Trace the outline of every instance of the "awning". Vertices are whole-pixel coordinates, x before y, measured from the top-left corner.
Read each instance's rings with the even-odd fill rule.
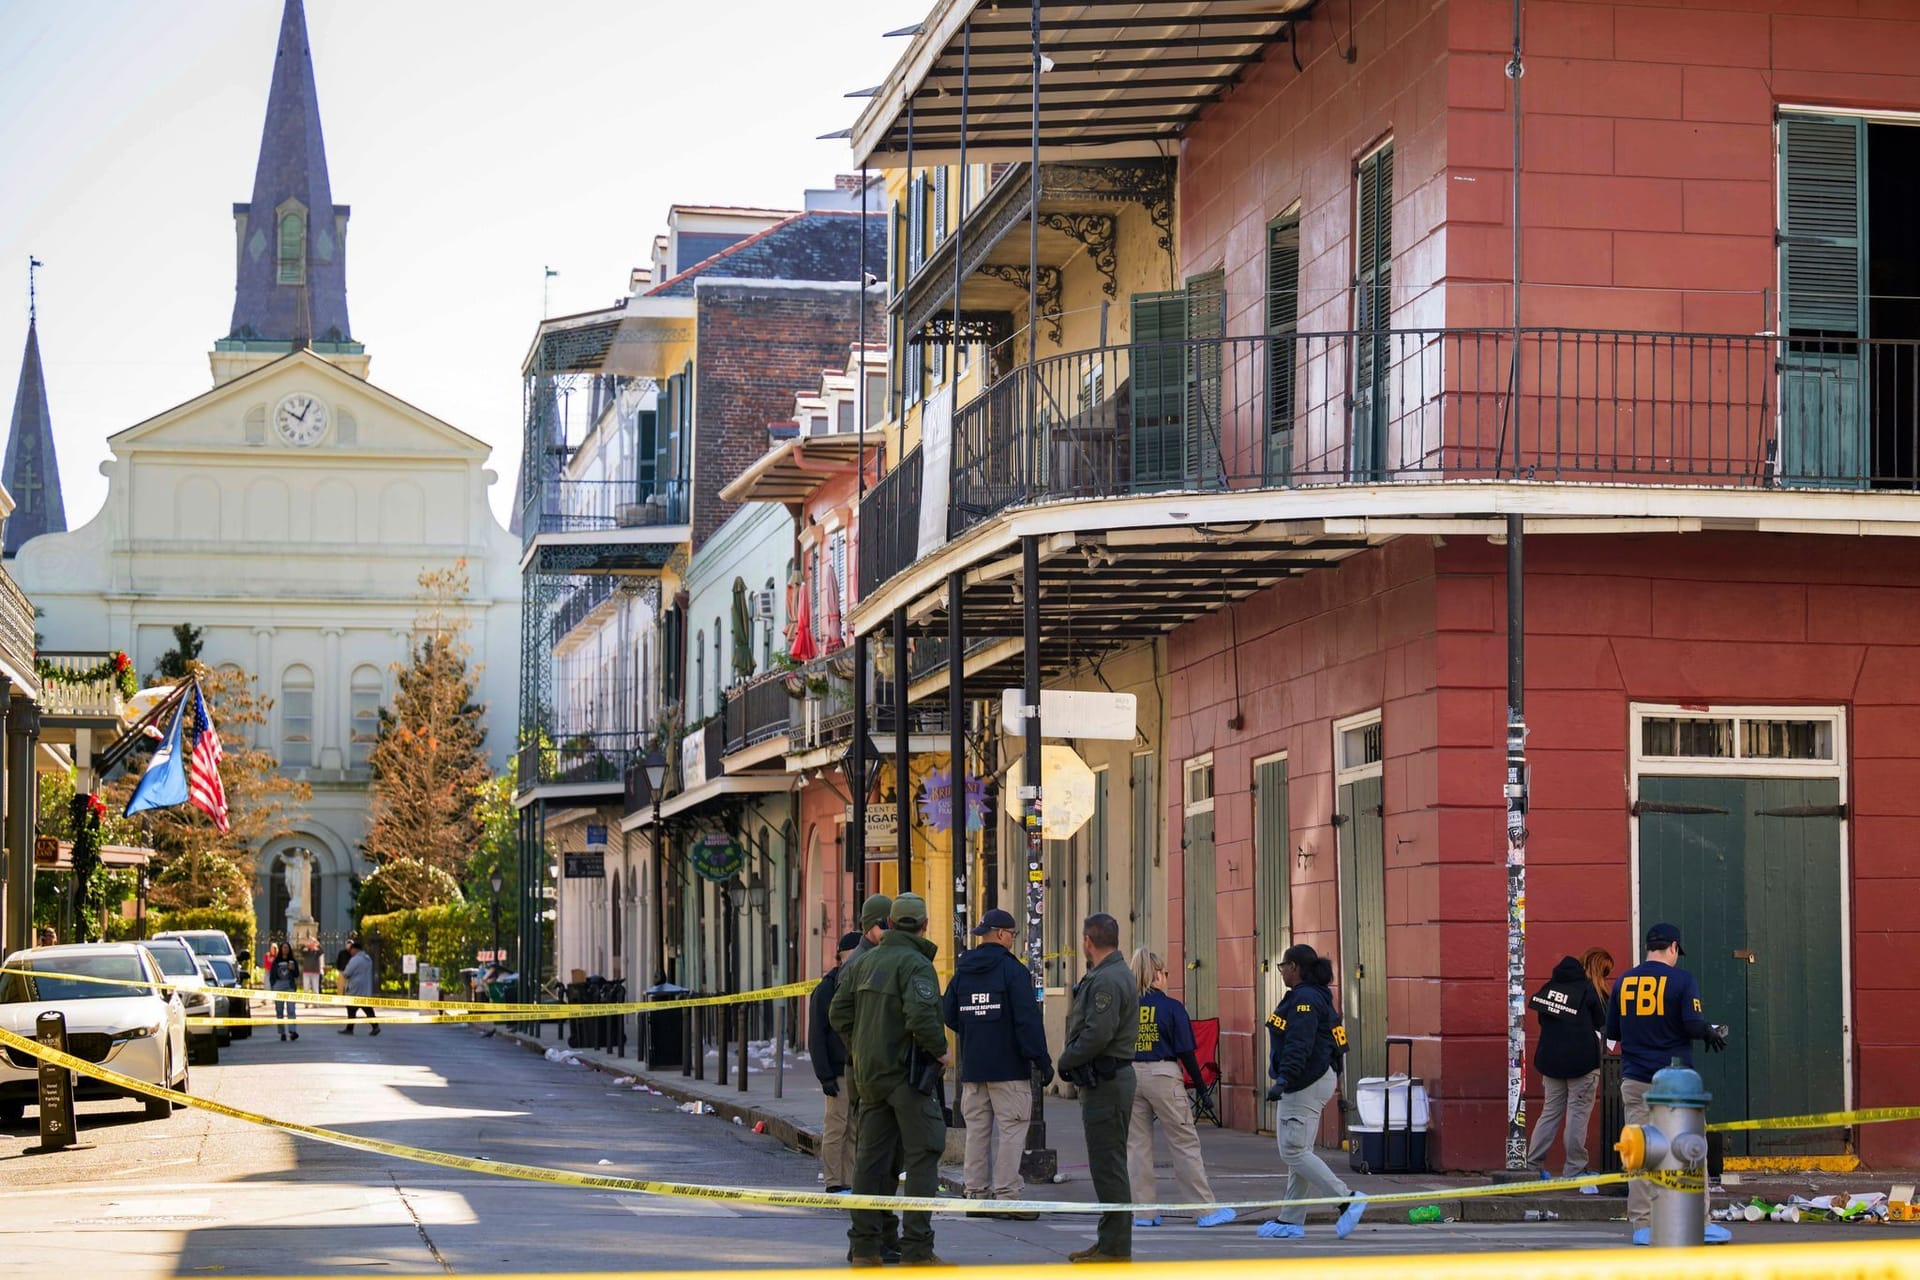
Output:
[[[863,447],[869,455],[877,455],[884,443],[878,430],[869,431],[863,440],[857,433],[806,437],[785,441],[767,453],[721,490],[720,498],[729,503],[763,502],[794,503],[804,502],[824,480],[853,471]]]
[[[788,774],[745,774],[736,776],[722,776],[697,785],[663,802],[659,812],[663,819],[694,809],[714,799],[729,795],[782,793],[792,791],[794,784],[793,776]],[[651,817],[651,811],[623,820],[622,830],[636,829],[647,824]]]
[[[72,867],[72,845],[70,841],[55,841],[43,836],[35,846],[35,867],[37,871],[70,871]],[[147,867],[155,852],[145,847],[105,845],[98,850],[102,866],[110,868],[137,869]]]
[[[1042,160],[1171,155],[1185,129],[1314,7],[1314,0],[1083,0],[1038,0],[1042,70],[1039,100],[1039,141]],[[938,0],[906,51],[850,132],[855,164],[876,168],[902,167],[910,149],[915,164],[952,164],[964,129],[970,162],[1027,160],[1032,146],[1032,7],[986,0]],[[960,105],[963,74],[967,83],[966,106]]]

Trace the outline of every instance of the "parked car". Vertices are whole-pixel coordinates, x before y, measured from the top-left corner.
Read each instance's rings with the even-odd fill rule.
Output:
[[[172,930],[155,934],[155,939],[171,939],[185,942],[196,955],[210,959],[225,959],[239,973],[245,977],[246,967],[227,934],[220,930],[207,929],[203,930]]]
[[[226,959],[214,956],[201,955],[200,963],[212,972],[214,985],[221,988],[235,988],[243,985],[235,966]],[[251,998],[242,993],[218,997],[225,1011],[217,1016],[252,1017]],[[252,1027],[241,1026],[229,1028],[230,1037],[234,1039],[251,1038]]]
[[[159,968],[164,980],[181,994],[188,1017],[217,1017],[222,1006],[209,981],[210,969],[205,969],[185,942],[176,938],[166,939],[151,939],[139,945],[145,948]],[[211,1027],[189,1027],[189,1057],[197,1053],[204,1064],[217,1064],[219,1047],[228,1040],[222,1029]]]
[[[167,990],[164,976],[149,951],[132,942],[32,948],[6,957],[5,969],[35,971],[0,973],[0,1025],[20,1036],[33,1037],[40,1014],[58,1010],[66,1019],[69,1053],[136,1079],[185,1092],[190,1085],[185,993]],[[38,1095],[38,1058],[10,1046],[0,1057],[0,1120],[17,1124]],[[164,1118],[172,1112],[169,1100],[153,1099],[83,1076],[76,1081],[75,1098],[139,1097],[149,1118]],[[75,978],[112,979],[107,982],[79,981]]]

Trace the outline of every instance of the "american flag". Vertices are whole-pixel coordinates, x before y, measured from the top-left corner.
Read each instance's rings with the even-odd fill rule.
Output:
[[[194,740],[189,769],[189,800],[210,816],[219,830],[224,833],[229,830],[228,807],[219,769],[223,754],[219,739],[206,708],[204,698],[196,682],[193,695],[195,703]]]

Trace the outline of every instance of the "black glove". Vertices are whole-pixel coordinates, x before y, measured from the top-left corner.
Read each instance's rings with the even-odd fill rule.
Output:
[[[1727,1038],[1716,1028],[1710,1026],[1707,1034],[1703,1037],[1705,1049],[1709,1052],[1717,1053],[1724,1051],[1727,1045]]]
[[[839,1096],[839,1089],[836,1081],[829,1079],[822,1079],[820,1083],[823,1095],[828,1098],[834,1098]]]
[[[1053,1064],[1047,1061],[1042,1060],[1033,1064],[1033,1071],[1038,1078],[1040,1087],[1044,1089],[1054,1081],[1056,1073]]]
[[[1265,1097],[1268,1102],[1279,1102],[1282,1098],[1284,1091],[1284,1082],[1276,1081],[1268,1088]]]

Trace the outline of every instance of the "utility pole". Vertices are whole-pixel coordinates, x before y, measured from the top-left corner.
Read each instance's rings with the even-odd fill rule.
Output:
[[[1525,752],[1527,730],[1524,713],[1524,515],[1511,512],[1506,518],[1507,646],[1507,704],[1505,776],[1502,790],[1506,817],[1507,1018],[1508,1116],[1505,1163],[1508,1170],[1525,1169],[1528,1143],[1524,1095],[1525,1082],[1526,938],[1528,767]],[[1508,428],[1511,433],[1513,478],[1521,476],[1521,443],[1514,403],[1518,393],[1522,330],[1521,186],[1522,136],[1521,85],[1523,74],[1521,0],[1512,0],[1512,53],[1505,72],[1511,83],[1512,133],[1512,172],[1510,180],[1512,235],[1512,375],[1508,391]]]

